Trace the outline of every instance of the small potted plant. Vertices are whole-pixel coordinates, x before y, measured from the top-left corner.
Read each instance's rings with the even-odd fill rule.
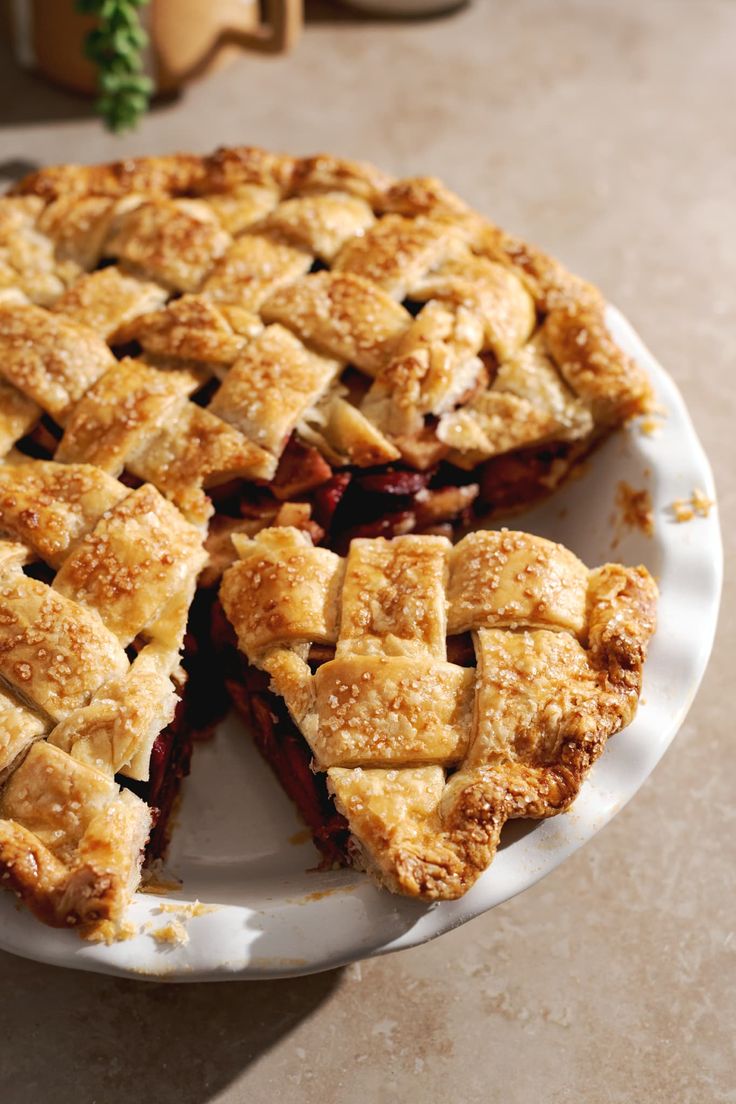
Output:
[[[56,82],[80,92],[98,94],[97,109],[111,130],[121,130],[135,125],[155,92],[169,92],[219,66],[243,48],[275,53],[289,49],[297,37],[303,21],[303,0],[269,0],[267,21],[262,23],[257,0],[64,0],[20,0],[13,6],[12,30],[18,59]]]

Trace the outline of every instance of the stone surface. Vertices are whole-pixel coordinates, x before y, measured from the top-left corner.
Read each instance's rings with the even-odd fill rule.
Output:
[[[534,889],[431,945],[322,976],[274,983],[188,986],[138,984],[59,971],[0,954],[0,1099],[9,1104],[117,1104],[141,1097],[162,1104],[385,1101],[397,1100],[567,1104],[719,1104],[736,1101],[736,985],[733,676],[736,624],[733,581],[728,581],[717,648],[704,685],[676,743],[640,795],[601,835]],[[338,6],[318,6],[297,52],[290,59],[245,58],[152,113],[137,133],[121,140],[102,133],[84,102],[20,74],[0,55],[0,172],[12,175],[35,163],[250,142],[302,152],[324,149],[374,160],[394,172],[435,172],[493,218],[543,245],[599,284],[627,315],[681,386],[716,468],[729,560],[736,549],[733,328],[736,311],[736,129],[732,126],[736,6],[729,0],[556,0],[481,0],[447,19],[412,23],[350,20]]]

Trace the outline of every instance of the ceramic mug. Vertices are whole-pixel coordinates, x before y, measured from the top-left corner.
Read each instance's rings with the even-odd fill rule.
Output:
[[[186,82],[219,67],[243,48],[275,53],[289,49],[297,39],[303,23],[303,0],[268,0],[265,19],[262,23],[258,0],[152,0],[140,10],[141,21],[149,36],[145,72],[151,77],[158,92],[172,91]],[[13,0],[11,24],[17,55],[22,64],[36,68],[52,80],[76,91],[92,92],[96,91],[96,70],[83,55],[83,38],[94,25],[94,20],[75,12],[74,0]]]

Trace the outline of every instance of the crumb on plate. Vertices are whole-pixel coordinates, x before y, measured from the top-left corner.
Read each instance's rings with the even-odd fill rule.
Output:
[[[715,504],[714,500],[708,498],[700,488],[695,488],[689,499],[676,499],[670,506],[675,519],[679,523],[691,521],[697,516],[707,518]]]
[[[210,904],[201,903],[198,899],[193,902],[171,903],[163,902],[158,905],[156,910],[158,914],[169,913],[174,913],[180,920],[195,918],[216,911],[218,906]]]
[[[640,419],[637,424],[640,431],[643,436],[652,437],[662,430],[664,423],[663,412],[659,412],[655,413],[651,413]]]
[[[186,945],[189,941],[189,935],[183,923],[177,919],[173,919],[167,924],[152,930],[148,933],[158,943],[163,945],[180,946]]]
[[[645,488],[638,489],[633,487],[625,481],[620,481],[617,486],[616,497],[616,507],[618,511],[618,520],[625,528],[637,529],[646,535],[652,537],[654,530],[654,515],[652,499],[650,491]]]

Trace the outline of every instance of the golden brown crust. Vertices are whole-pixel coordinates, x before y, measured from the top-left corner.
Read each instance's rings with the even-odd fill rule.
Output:
[[[129,458],[127,465],[130,471],[142,479],[151,481],[195,524],[204,525],[212,512],[212,505],[202,488],[235,478],[267,479],[273,476],[276,466],[275,458],[208,410],[188,401],[178,412],[177,416],[166,422],[155,437]]]
[[[392,182],[392,178],[379,169],[369,163],[341,158],[328,154],[319,154],[298,159],[294,162],[289,185],[289,193],[344,192],[361,198],[375,208]]]
[[[12,448],[15,443],[31,430],[41,417],[41,408],[33,401],[6,381],[0,379],[0,457],[5,456]]]
[[[43,210],[43,201],[35,196],[12,197],[0,196],[0,293],[5,299],[10,295],[20,296],[20,301],[31,301],[44,306],[50,305],[64,289],[64,277],[76,275],[78,270],[58,265],[55,255],[54,243],[37,229],[37,221]]]
[[[323,396],[341,368],[340,362],[312,353],[288,330],[278,324],[268,326],[244,348],[227,373],[210,406],[211,411],[233,426],[250,439],[277,457],[281,454],[284,443],[306,411]]]
[[[547,346],[563,377],[574,392],[590,405],[596,422],[600,424],[616,424],[633,415],[645,412],[651,403],[651,386],[645,374],[617,345],[607,330],[602,305],[576,305],[550,310],[544,326],[544,335]]]
[[[438,179],[430,177],[414,177],[393,182],[386,188],[379,202],[379,209],[383,212],[409,216],[424,215],[447,216],[466,216],[469,212],[467,205]]]
[[[510,817],[548,817],[568,808],[608,737],[630,722],[636,709],[647,646],[655,627],[656,587],[646,569],[609,565],[590,571],[564,547],[526,533],[479,531],[464,538],[455,548],[438,536],[353,541],[347,562],[310,545],[296,530],[264,530],[253,539],[234,538],[241,560],[224,573],[221,599],[248,659],[270,673],[272,689],[283,697],[326,776],[339,810],[349,821],[358,861],[393,891],[429,899],[460,897],[492,861],[502,826]],[[446,661],[446,635],[472,632],[476,664],[468,668]],[[311,673],[305,659],[314,640],[335,645],[335,656]],[[329,557],[321,574],[315,561]]]
[[[147,779],[152,746],[157,736],[173,718],[178,698],[169,674],[156,652],[149,647],[143,650],[124,677],[106,682],[91,702],[56,725],[48,735],[49,742],[65,751],[75,759],[110,776],[120,773],[139,779]]]
[[[38,231],[48,237],[53,246],[54,256],[57,262],[65,262],[68,272],[90,270],[99,262],[112,221],[118,206],[115,200],[103,196],[65,194],[48,204],[39,215],[36,226]]]
[[[35,711],[47,722],[65,720],[74,728],[80,727],[73,716],[89,707],[99,693],[109,699],[111,681],[128,678],[129,661],[122,648],[135,638],[149,641],[138,661],[163,677],[156,683],[167,713],[173,687],[168,680],[178,662],[187,612],[198,573],[205,560],[201,535],[149,484],[133,492],[93,467],[30,462],[0,467],[0,517],[7,532],[25,543],[0,543],[0,678],[21,705]],[[58,569],[52,587],[24,574],[25,545]],[[131,746],[150,739],[150,730],[128,725],[126,732]]]
[[[150,629],[166,606],[203,562],[201,534],[181,516],[177,510],[151,485],[145,484],[125,497],[102,516],[93,530],[85,535],[65,560],[54,581],[54,589],[90,609],[97,610],[107,626],[125,646],[141,633]]]
[[[457,230],[451,222],[436,220],[419,215],[411,219],[388,213],[364,233],[353,237],[340,252],[335,265],[336,271],[350,272],[372,281],[397,300],[405,299],[428,272],[436,269],[451,252],[457,236]]]
[[[323,194],[301,196],[286,200],[277,206],[264,221],[264,228],[279,233],[327,263],[331,263],[344,245],[363,234],[375,221],[371,208],[364,200],[342,192],[328,192]]]
[[[223,580],[222,597],[242,648],[248,655],[257,653],[277,642],[334,641],[336,632],[337,601],[342,579],[342,564],[339,557],[326,549],[314,548],[308,536],[300,530],[286,527],[265,530],[251,543],[238,536],[234,538],[235,547],[249,554],[232,567]]]
[[[358,654],[429,655],[442,660],[446,654],[447,614],[444,597],[447,586],[449,542],[443,537],[404,536],[393,543],[382,540],[357,539],[352,542],[347,558],[342,593],[340,597],[339,639],[337,643],[337,654]]]
[[[199,183],[194,189],[198,194],[225,193],[246,184],[254,184],[274,189],[283,194],[289,190],[297,162],[290,156],[274,153],[255,147],[222,147],[203,160],[203,170]]]
[[[483,325],[483,349],[491,351],[501,365],[516,354],[529,339],[536,325],[536,316],[532,299],[516,274],[503,266],[473,255],[466,249],[461,249],[434,270],[421,277],[411,289],[412,298],[423,300],[434,297],[456,309],[462,308],[476,317]]]
[[[13,775],[0,796],[0,874],[5,884],[45,923],[59,927],[77,927],[85,936],[93,936],[103,924],[117,925],[137,880],[140,858],[150,826],[150,810],[130,792],[120,791],[112,778],[74,760],[59,749],[43,741],[35,744]]]
[[[262,325],[256,315],[251,316],[251,324],[246,334],[236,330],[218,305],[201,295],[185,295],[162,308],[139,315],[118,330],[117,339],[120,343],[138,341],[147,354],[177,360],[190,361],[214,367],[227,366],[233,362],[249,338],[260,332]]]
[[[151,811],[131,793],[119,791],[113,776],[119,772],[146,780],[153,742],[174,713],[177,696],[173,680],[197,575],[205,560],[201,535],[150,484],[133,491],[92,466],[29,461],[0,465],[0,525],[21,544],[0,541],[0,785],[0,877],[46,923],[75,927],[90,938],[113,933],[138,880],[141,855],[151,823]],[[23,573],[28,548],[58,570],[51,586]],[[132,665],[122,646],[135,638],[138,653]]]
[[[159,285],[141,280],[123,272],[114,265],[81,276],[54,304],[54,311],[65,315],[94,331],[105,341],[112,344],[120,341],[119,332],[124,325],[137,316],[152,311],[164,303],[167,294]]]
[[[47,718],[61,719],[87,703],[105,680],[121,675],[128,667],[127,657],[114,635],[107,629],[96,611],[85,610],[75,602],[23,573],[19,563],[7,558],[0,566],[0,680],[22,703],[30,705]]]
[[[0,689],[0,784],[8,772],[33,741],[45,735],[47,726],[41,717],[19,703],[13,696]]]
[[[61,422],[86,391],[101,375],[115,364],[115,358],[102,340],[90,330],[35,306],[0,305],[0,376]]]
[[[203,159],[194,155],[176,154],[168,156],[132,158],[107,164],[91,165],[58,165],[38,170],[17,183],[11,190],[12,195],[37,195],[48,201],[66,195],[91,195],[117,197],[136,193],[168,196],[191,193],[200,185],[204,176]]]
[[[369,375],[377,373],[412,320],[410,314],[371,281],[351,273],[321,272],[296,281],[271,295],[263,305],[262,315],[266,322],[278,322],[291,329],[325,355],[353,363]]]
[[[161,370],[138,360],[125,359],[104,375],[74,408],[55,456],[63,462],[92,463],[117,476],[124,467],[143,480],[153,482],[191,521],[203,526],[210,516],[211,506],[203,488],[234,477],[269,478],[275,471],[277,458],[217,416],[187,399],[201,381],[201,376],[193,371]],[[212,351],[214,341],[204,336],[198,345]],[[233,351],[240,345],[230,329],[225,337],[233,342]]]
[[[126,358],[100,378],[73,410],[66,424],[65,431],[56,453],[56,459],[60,462],[93,464],[111,474],[119,475],[128,459],[156,435],[184,404],[197,385],[197,378],[186,372],[161,372],[139,361]]]
[[[127,488],[93,465],[63,465],[53,462],[30,461],[0,466],[0,526],[3,532],[24,544],[53,567],[59,567],[74,545],[93,528],[101,516],[129,493]]]
[[[144,277],[156,281],[174,291],[196,291],[216,258],[226,251],[231,239],[222,228],[211,210],[203,203],[193,200],[151,200],[141,203],[119,217],[113,230],[106,240],[106,251]]]
[[[139,340],[152,367],[193,368],[220,377],[258,335],[262,320],[288,327],[301,345],[304,366],[315,352],[378,379],[363,402],[351,394],[320,395],[295,418],[280,417],[294,395],[293,378],[283,375],[285,392],[257,405],[257,427],[247,397],[259,382],[241,371],[214,405],[255,444],[269,439],[272,458],[284,448],[288,425],[333,463],[377,464],[399,457],[422,470],[444,458],[468,471],[502,454],[573,442],[576,455],[622,421],[646,408],[650,388],[643,374],[617,347],[606,330],[600,293],[551,258],[481,218],[439,182],[430,178],[393,179],[368,165],[325,155],[297,158],[242,146],[202,157],[185,155],[134,159],[109,165],[56,167],[33,175],[0,200],[0,297],[8,309],[30,298],[88,326],[113,343]],[[36,407],[18,407],[24,398],[63,422],[73,411],[76,396],[68,376],[79,373],[83,395],[100,371],[86,340],[74,329],[62,333],[63,356],[56,355],[37,315],[44,352],[31,363],[15,349],[1,373],[11,387],[12,411],[0,428],[3,448],[37,416]],[[268,464],[244,457],[244,444],[205,417],[199,428],[229,470],[215,471],[210,460],[201,479],[270,478]],[[188,495],[180,485],[171,495],[201,522],[208,512],[201,485]],[[173,455],[178,477],[201,478],[191,457]],[[188,294],[159,311],[163,288]],[[102,258],[118,258],[118,267],[88,272]],[[423,303],[415,322],[399,301],[406,297],[413,313]],[[172,442],[155,454],[168,463]],[[0,326],[12,334],[18,314]],[[190,411],[182,411],[185,423],[197,420]]]
[[[482,345],[482,325],[478,319],[462,307],[453,312],[437,301],[430,301],[398,341],[394,354],[374,382],[363,403],[363,410],[380,427],[398,439],[422,431],[426,415],[438,416],[450,411],[470,393],[483,387],[485,380],[485,369],[478,355]]]
[[[245,233],[235,240],[212,267],[202,286],[202,295],[219,303],[232,303],[251,311],[258,311],[271,293],[308,272],[313,258],[305,249],[284,239],[283,235],[275,232]]]
[[[451,552],[447,596],[449,606],[448,633],[452,635],[482,628],[561,628],[579,637],[584,633],[586,621],[586,600],[589,572],[576,556],[561,545],[521,532],[481,530],[467,535]]]

